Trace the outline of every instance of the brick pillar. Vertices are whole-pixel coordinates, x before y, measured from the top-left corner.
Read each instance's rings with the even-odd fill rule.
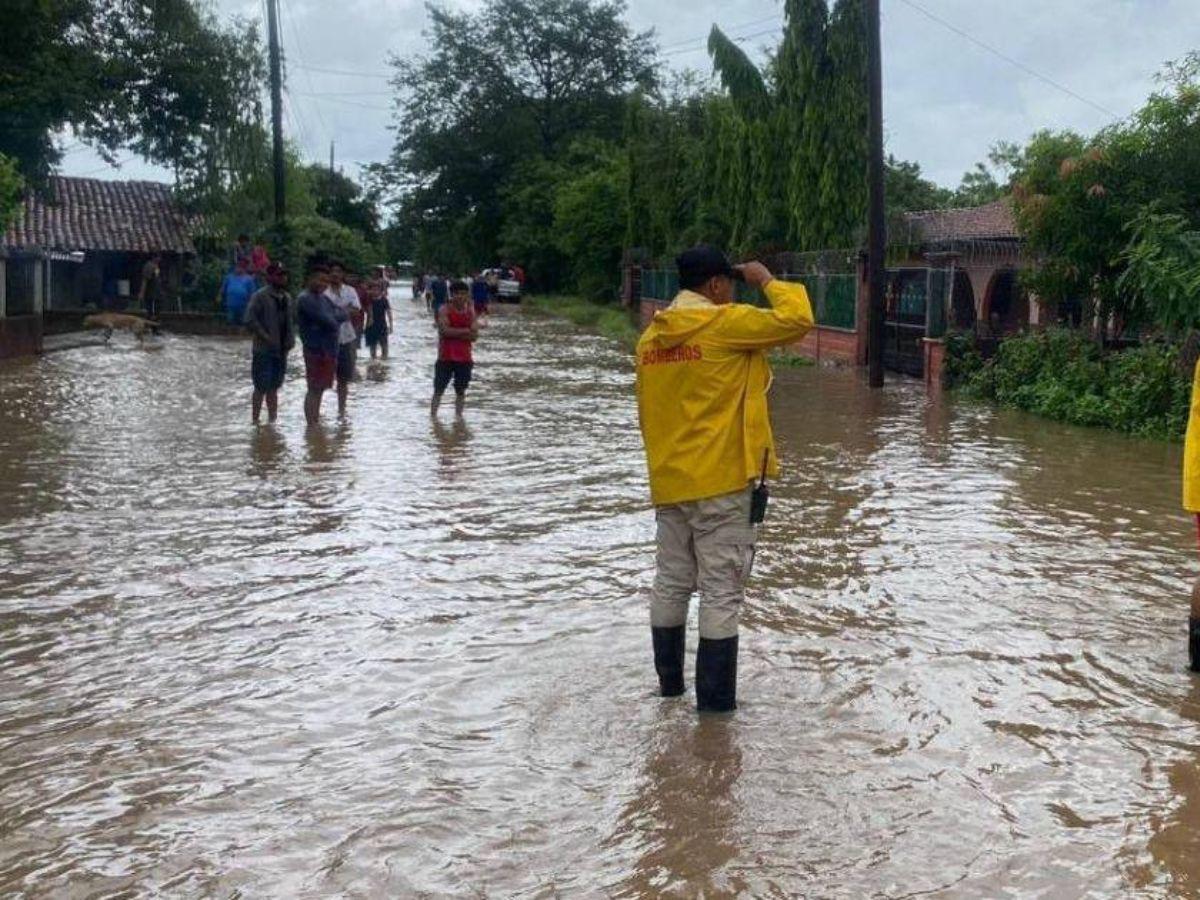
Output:
[[[945,356],[945,347],[944,340],[940,338],[923,338],[924,374],[925,385],[928,393],[937,393],[941,391]]]
[[[856,345],[854,361],[857,366],[864,366],[868,365],[869,319],[869,286],[867,278],[866,254],[860,252],[856,266],[857,284],[855,314]]]

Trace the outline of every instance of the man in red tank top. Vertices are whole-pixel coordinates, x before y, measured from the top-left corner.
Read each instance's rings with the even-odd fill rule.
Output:
[[[431,413],[436,415],[443,395],[452,379],[456,395],[455,406],[456,415],[461,416],[464,408],[466,391],[471,379],[473,363],[472,346],[478,335],[476,316],[471,302],[469,289],[465,282],[455,280],[450,286],[450,301],[438,309],[436,323],[439,335],[439,352],[435,366],[434,389],[431,405]]]

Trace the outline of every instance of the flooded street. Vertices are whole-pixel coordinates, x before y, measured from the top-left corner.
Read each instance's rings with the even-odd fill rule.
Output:
[[[1185,672],[1188,590],[1197,568],[1192,527],[1178,508],[1180,449],[956,403],[930,403],[916,383],[896,383],[874,396],[853,371],[780,370],[772,401],[783,466],[743,618],[738,713],[699,720],[690,700],[657,699],[645,599],[653,562],[653,529],[627,355],[619,346],[559,321],[507,309],[482,336],[465,423],[428,418],[434,333],[408,300],[399,301],[391,362],[364,370],[343,424],[326,396],[324,429],[305,434],[302,363],[294,353],[277,428],[249,426],[249,345],[241,340],[168,336],[148,351],[129,340],[0,365],[0,895],[24,897],[1033,897],[1200,896],[1200,679]]]

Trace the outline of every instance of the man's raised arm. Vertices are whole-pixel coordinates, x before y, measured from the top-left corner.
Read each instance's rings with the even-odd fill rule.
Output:
[[[775,278],[762,263],[752,262],[739,267],[747,283],[760,287],[771,306],[769,310],[742,304],[732,304],[721,318],[714,335],[721,344],[737,349],[766,349],[796,342],[803,338],[814,325],[813,313],[806,289],[802,284],[785,282]]]

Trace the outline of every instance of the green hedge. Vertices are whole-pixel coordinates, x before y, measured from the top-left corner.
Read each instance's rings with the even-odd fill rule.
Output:
[[[960,381],[966,395],[1033,412],[1046,417],[1075,424],[1104,427],[1136,435],[1179,440],[1186,429],[1190,397],[1190,382],[1179,369],[1179,347],[1159,342],[1117,352],[1104,352],[1089,336],[1073,331],[1058,329],[1004,339],[993,358],[984,364],[970,338],[948,341],[947,368]]]

